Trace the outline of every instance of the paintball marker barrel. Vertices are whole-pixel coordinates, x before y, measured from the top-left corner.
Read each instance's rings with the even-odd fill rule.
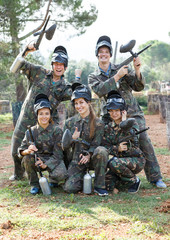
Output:
[[[148,45],[142,49],[138,52],[137,53],[133,53],[132,56],[131,56],[124,61],[118,65],[116,66],[115,70],[118,70],[125,65],[127,65],[131,62],[132,62],[134,57],[136,57],[146,50],[152,45],[150,44]],[[131,51],[130,51],[131,53],[133,52]]]

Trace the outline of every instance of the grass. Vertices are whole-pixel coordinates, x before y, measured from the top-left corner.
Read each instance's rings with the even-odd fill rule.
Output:
[[[15,182],[13,182],[0,190],[0,225],[8,221],[10,221],[13,227],[9,234],[13,239],[33,239],[38,234],[43,234],[44,238],[43,239],[51,234],[61,234],[60,238],[53,238],[56,239],[121,239],[157,239],[156,236],[161,236],[161,239],[168,239],[168,225],[169,217],[167,213],[161,212],[158,211],[163,203],[168,200],[168,189],[161,190],[154,187],[147,182],[145,178],[140,176],[142,183],[141,189],[138,194],[131,195],[125,192],[121,192],[117,194],[111,194],[107,197],[100,197],[95,195],[73,194],[67,194],[63,192],[62,188],[52,189],[53,194],[50,196],[44,196],[41,194],[33,196],[29,193],[30,188],[27,180]],[[119,230],[119,235],[114,238],[109,238],[109,234],[114,234]],[[35,235],[33,238],[30,238],[30,232],[33,231]],[[0,229],[0,236],[4,235],[4,230]],[[7,176],[1,176],[1,178],[7,178]]]
[[[6,123],[7,124],[12,122],[12,113],[8,113],[6,114],[0,114],[0,121],[1,125],[2,123]]]

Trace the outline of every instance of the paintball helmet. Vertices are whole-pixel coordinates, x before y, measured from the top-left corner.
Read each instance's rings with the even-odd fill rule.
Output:
[[[110,51],[110,53],[111,57],[113,52],[111,40],[108,36],[101,36],[98,40],[96,45],[95,54],[97,57],[98,55],[98,51],[100,47],[104,47],[104,46],[108,47]]]
[[[50,110],[50,112],[52,112],[52,108],[48,98],[47,95],[43,94],[38,94],[35,99],[34,106],[34,111],[37,116],[38,114],[38,110],[45,108],[49,108]]]
[[[54,50],[54,51],[52,55],[51,64],[53,64],[55,62],[64,63],[64,67],[67,67],[68,65],[68,55],[66,49],[62,46],[57,46]]]
[[[121,111],[126,110],[126,105],[125,101],[118,92],[114,91],[110,91],[108,94],[107,98],[106,107],[108,111],[112,109],[120,109]]]
[[[83,98],[88,101],[91,101],[91,92],[89,88],[89,87],[86,86],[86,85],[79,83],[73,83],[72,86],[72,92],[73,90],[72,94],[71,101],[75,101],[74,100],[79,98]]]

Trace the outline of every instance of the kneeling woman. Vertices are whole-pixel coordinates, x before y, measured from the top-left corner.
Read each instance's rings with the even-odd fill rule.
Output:
[[[126,111],[126,106],[125,101],[120,94],[112,90],[108,95],[107,100],[106,107],[110,115],[111,122],[105,126],[105,130],[104,137],[102,145],[108,149],[109,153],[112,157],[108,162],[108,166],[110,170],[108,171],[106,175],[107,189],[112,191],[117,182],[125,184],[129,187],[128,192],[131,193],[135,193],[139,190],[140,184],[140,180],[135,174],[139,173],[144,167],[145,161],[142,151],[138,147],[138,135],[134,135],[139,129],[139,128],[134,118],[126,119],[127,112]]]
[[[22,157],[22,163],[27,173],[28,177],[31,187],[31,194],[36,194],[40,191],[39,180],[37,174],[38,169],[37,166],[39,166],[41,171],[45,171],[45,170],[49,172],[49,178],[51,187],[55,187],[59,181],[65,180],[67,176],[67,171],[63,159],[63,152],[61,147],[62,131],[58,126],[54,124],[51,118],[51,107],[47,96],[43,94],[40,94],[36,97],[34,107],[34,111],[37,116],[37,121],[38,121],[37,125],[31,127],[31,129],[35,144],[32,143],[29,131],[27,130],[24,138],[21,145],[18,150],[20,159]],[[37,161],[35,162],[34,152],[38,153],[37,154]]]
[[[75,193],[82,190],[83,186],[83,177],[88,167],[95,170],[94,188],[94,192],[101,196],[108,195],[108,193],[105,189],[105,173],[107,165],[108,153],[105,148],[100,146],[102,138],[104,131],[104,126],[102,122],[97,118],[95,116],[91,103],[91,94],[90,90],[87,86],[80,84],[75,83],[72,87],[73,92],[71,99],[78,114],[72,117],[65,122],[64,130],[68,129],[71,133],[73,142],[68,148],[69,148],[71,156],[69,156],[70,160],[68,167],[68,178],[66,181],[64,188],[65,191],[71,193]]]

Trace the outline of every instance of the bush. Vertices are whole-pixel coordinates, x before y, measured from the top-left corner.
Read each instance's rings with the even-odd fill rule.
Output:
[[[144,95],[139,95],[141,96],[136,96],[136,98],[140,106],[145,107],[147,107],[148,101],[148,97]]]

